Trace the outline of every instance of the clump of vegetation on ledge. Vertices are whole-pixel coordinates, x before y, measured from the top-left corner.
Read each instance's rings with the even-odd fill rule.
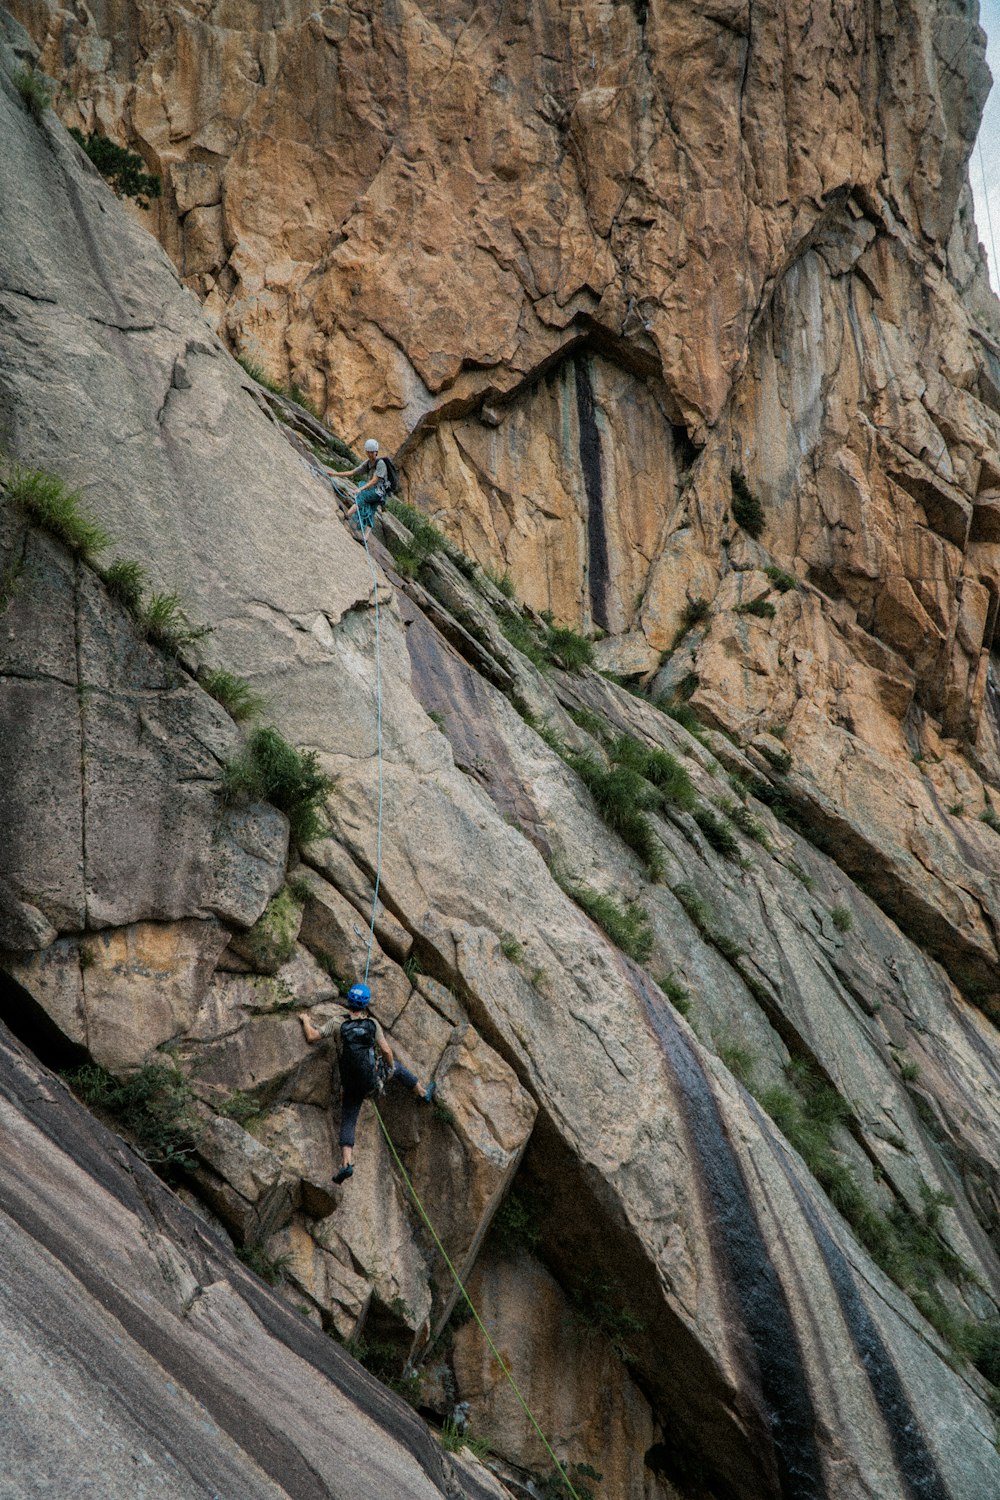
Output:
[[[104,1069],[94,1064],[88,1064],[65,1074],[65,1081],[84,1103],[111,1116],[129,1138],[146,1161],[167,1175],[192,1162],[201,1126],[193,1110],[194,1098],[186,1079],[174,1064],[161,1059],[147,1063],[138,1073],[120,1083]]]
[[[622,907],[611,897],[587,887],[576,886],[568,882],[560,882],[567,893],[623,952],[640,964],[645,963],[652,953],[653,939],[647,914],[637,902],[628,902]]]
[[[320,770],[316,752],[295,750],[274,727],[261,727],[252,734],[237,756],[223,770],[223,800],[231,804],[256,801],[269,802],[287,815],[293,841],[300,845],[323,836],[329,831],[320,810],[333,785],[332,780]]]
[[[21,510],[28,520],[60,541],[84,560],[89,561],[110,545],[110,537],[98,523],[86,515],[79,492],[69,489],[63,480],[42,470],[13,465],[4,476],[4,484],[9,500]]]
[[[266,699],[255,691],[246,680],[224,669],[215,669],[204,673],[199,679],[199,685],[226,710],[232,719],[239,722],[255,717],[266,708]]]
[[[52,102],[52,94],[43,77],[32,69],[22,67],[16,72],[13,81],[18,94],[28,111],[36,121],[40,121]]]

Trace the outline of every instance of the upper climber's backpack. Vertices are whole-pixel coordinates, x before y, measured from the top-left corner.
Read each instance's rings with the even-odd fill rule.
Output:
[[[375,1048],[376,1022],[370,1017],[352,1017],[342,1023],[340,1065],[341,1078],[345,1089],[354,1094],[367,1095],[381,1091],[382,1081],[377,1064]]]
[[[399,473],[392,459],[385,455],[383,459],[386,469],[387,478],[386,489],[387,494],[392,495],[400,493],[400,478]]]

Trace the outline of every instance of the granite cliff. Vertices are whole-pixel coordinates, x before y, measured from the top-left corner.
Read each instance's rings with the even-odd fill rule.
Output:
[[[1,64],[0,429],[12,460],[60,475],[112,538],[99,568],[32,522],[6,469],[2,518],[2,1017],[22,1043],[4,1040],[2,1205],[20,1268],[2,1304],[10,1345],[57,1361],[60,1374],[2,1417],[10,1432],[75,1425],[88,1458],[101,1452],[105,1371],[78,1356],[92,1325],[185,1408],[182,1442],[152,1399],[116,1416],[122,1453],[155,1432],[159,1474],[184,1461],[176,1494],[543,1494],[552,1464],[456,1298],[368,1116],[349,1193],[331,1192],[330,1067],[302,1041],[298,1011],[324,1011],[362,958],[375,866],[374,578],[314,468],[330,434],[235,365],[228,342],[302,385],[349,440],[377,413],[400,448],[412,510],[385,518],[375,550],[383,678],[385,832],[373,972],[380,1012],[404,1058],[440,1080],[443,1113],[387,1100],[385,1120],[416,1186],[561,1461],[605,1500],[995,1496],[999,1185],[998,736],[990,656],[1000,585],[1000,360],[962,175],[985,89],[979,34],[950,8],[582,6],[573,12],[281,9],[255,30],[242,8],[17,5]],[[219,668],[246,679],[281,733],[332,778],[325,836],[296,841],[280,807],[224,794],[246,735],[203,687]],[[173,1177],[186,1209],[24,1054],[106,1088],[166,1069],[187,1136]],[[101,181],[50,111],[27,109],[15,81],[40,49],[67,122],[119,132],[165,177],[155,241]],[[212,632],[165,653],[114,585],[106,559],[133,560]],[[465,1401],[492,1468],[441,1455],[423,1424],[330,1343],[345,1339],[438,1425]],[[27,1326],[23,1309],[57,1281],[74,1318]],[[36,1493],[35,1445],[21,1445],[11,1493]],[[130,1274],[97,1278],[111,1223]],[[227,1244],[283,1280],[267,1293],[234,1261]],[[51,1437],[51,1494],[72,1457]],[[287,1426],[276,1393],[317,1415]],[[126,1458],[105,1491],[135,1494]]]

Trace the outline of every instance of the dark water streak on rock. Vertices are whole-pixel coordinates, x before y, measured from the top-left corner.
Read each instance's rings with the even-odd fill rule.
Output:
[[[605,523],[600,431],[597,425],[589,359],[585,353],[574,361],[574,371],[579,433],[579,455],[588,505],[587,526],[589,598],[591,618],[596,625],[606,630],[611,629],[608,598],[611,579]]]
[[[797,1200],[825,1264],[852,1341],[869,1382],[875,1400],[884,1419],[906,1493],[913,1500],[955,1500],[940,1473],[892,1358],[860,1293],[849,1264],[809,1196],[790,1169],[784,1152],[775,1141],[768,1117],[756,1103],[751,1104],[762,1131]]]
[[[730,1145],[724,1122],[707,1078],[684,1032],[644,983],[639,988],[653,1028],[660,1039],[677,1084],[697,1164],[715,1216],[714,1247],[728,1281],[753,1352],[756,1369],[744,1372],[758,1384],[760,1404],[769,1422],[775,1469],[783,1500],[825,1500],[828,1494],[817,1438],[817,1421],[793,1316],[753,1208],[753,1202],[739,1162]]]

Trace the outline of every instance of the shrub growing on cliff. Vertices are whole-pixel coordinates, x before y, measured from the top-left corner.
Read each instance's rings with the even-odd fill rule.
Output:
[[[763,571],[777,589],[782,593],[799,589],[798,579],[792,574],[774,565],[766,565]]]
[[[149,209],[151,200],[161,195],[161,180],[158,174],[147,173],[143,159],[139,155],[117,144],[109,138],[96,133],[86,136],[78,129],[71,127],[69,131],[91,161],[119,197],[132,198],[144,211]]]
[[[268,801],[288,816],[293,841],[304,844],[323,836],[328,830],[320,810],[333,785],[332,780],[320,770],[316,751],[297,751],[272,727],[262,727],[255,731],[237,756],[224,768],[222,782],[223,800],[229,803]]]
[[[501,1252],[512,1255],[522,1250],[533,1252],[538,1246],[541,1235],[534,1206],[518,1192],[512,1191],[506,1197],[494,1216],[490,1230]]]
[[[735,467],[731,472],[731,480],[733,496],[732,513],[737,524],[751,536],[757,538],[762,534],[765,524],[765,515],[759,499],[751,492],[744,476]]]
[[[14,75],[15,88],[28,111],[36,121],[40,121],[52,102],[52,94],[42,76],[27,68],[21,68]]]
[[[15,465],[5,474],[4,483],[8,497],[33,524],[46,531],[87,561],[109,546],[110,538],[99,524],[85,515],[81,508],[82,500],[78,492],[68,489],[62,480],[41,470]]]
[[[285,1281],[286,1273],[292,1262],[292,1255],[287,1253],[271,1257],[261,1245],[236,1247],[235,1253],[238,1259],[255,1274],[270,1285],[279,1286]]]
[[[759,618],[774,618],[776,613],[774,606],[762,595],[738,606],[736,610],[736,614],[749,615]]]
[[[167,1174],[191,1162],[201,1127],[193,1111],[194,1099],[186,1079],[175,1065],[159,1060],[148,1063],[132,1077],[119,1082],[103,1068],[91,1063],[64,1075],[68,1084],[84,1103],[111,1116],[129,1138],[146,1161]]]

